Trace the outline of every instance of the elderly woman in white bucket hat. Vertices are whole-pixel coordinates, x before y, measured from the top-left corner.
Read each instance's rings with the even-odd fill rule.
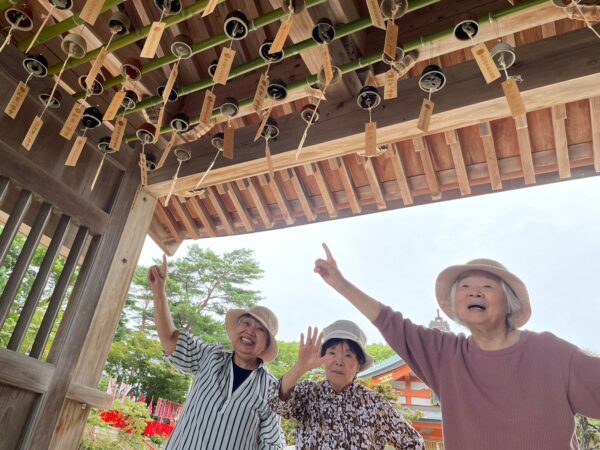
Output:
[[[286,418],[295,418],[298,422],[297,448],[326,450],[349,449],[381,450],[388,443],[398,449],[425,450],[423,438],[403,419],[395,408],[379,394],[355,382],[357,373],[371,366],[374,360],[365,350],[366,338],[361,329],[352,321],[338,320],[324,329],[321,334],[309,327],[306,338],[301,334],[298,360],[292,369],[282,377],[279,384],[272,387],[269,396],[269,403],[274,411]],[[298,382],[305,373],[322,365],[325,369],[326,380],[322,382]]]
[[[237,309],[228,311],[225,320],[225,328],[233,348],[233,352],[226,351],[221,344],[209,344],[186,332],[175,328],[168,306],[165,291],[167,272],[166,257],[163,257],[163,267],[151,266],[148,272],[148,278],[154,299],[154,312],[156,328],[167,359],[180,371],[195,376],[180,419],[165,448],[181,450],[193,449],[212,450],[279,450],[285,446],[279,417],[273,413],[266,400],[269,388],[277,381],[262,365],[276,359],[278,348],[275,338],[278,330],[278,320],[271,310],[262,306],[255,306],[247,310]]]
[[[419,326],[362,292],[343,277],[329,249],[324,245],[327,259],[317,259],[314,270],[330,285],[346,298],[377,326],[389,344],[408,364],[419,377],[429,385],[439,398],[442,406],[445,450],[573,450],[579,448],[575,434],[575,415],[579,414],[600,419],[600,359],[587,355],[575,346],[549,333],[536,333],[519,329],[530,319],[531,310],[528,292],[524,283],[499,262],[487,259],[474,260],[462,265],[450,266],[439,274],[436,284],[436,296],[441,307],[448,316],[469,329],[470,336],[452,334]]]

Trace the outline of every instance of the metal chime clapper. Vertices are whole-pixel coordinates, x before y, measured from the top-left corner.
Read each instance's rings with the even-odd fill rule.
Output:
[[[111,35],[109,41],[101,47],[97,57],[92,64],[92,66],[85,80],[85,86],[87,90],[92,89],[92,86],[97,75],[100,71],[105,59],[108,54],[108,49],[115,36],[121,37],[128,34],[131,23],[127,15],[119,11],[117,11],[110,16],[109,23],[109,28]]]
[[[98,72],[90,89],[86,87],[86,75],[83,75],[78,78],[78,83],[82,89],[84,89],[86,93],[85,97],[81,100],[75,103],[66,119],[60,132],[60,136],[68,140],[71,140],[77,128],[77,127],[83,116],[85,109],[84,103],[89,97],[102,94],[104,89],[103,87],[104,77]]]
[[[28,3],[21,3],[12,6],[5,10],[5,15],[6,21],[11,25],[4,41],[0,47],[0,53],[10,43],[12,34],[15,30],[20,31],[30,31],[33,27],[33,18],[31,10]]]
[[[372,109],[376,108],[381,103],[381,96],[377,88],[366,84],[360,91],[357,97],[357,103],[360,108],[369,112],[369,122],[365,123],[365,156],[370,157],[377,156],[377,137],[376,133],[377,123],[372,121]]]
[[[25,51],[27,54],[35,44],[40,34],[46,25],[49,20],[52,16],[54,9],[58,9],[64,11],[68,11],[72,9],[73,5],[73,0],[49,0],[52,6],[45,16],[45,17],[42,23],[31,40],[30,44]]]
[[[143,58],[154,58],[166,26],[166,24],[163,20],[164,16],[173,15],[180,13],[182,9],[182,4],[180,0],[155,0],[154,3],[161,12],[160,19],[152,23],[151,26],[150,31],[144,43],[140,56]]]
[[[157,169],[159,169],[163,166],[165,162],[167,157],[171,151],[176,142],[178,135],[187,131],[190,129],[190,120],[188,115],[184,112],[179,112],[174,115],[170,123],[170,125],[173,130],[171,137],[168,142],[159,160],[157,165]]]
[[[54,100],[57,87],[61,79],[63,73],[70,58],[80,59],[85,55],[87,46],[85,41],[81,35],[70,33],[65,37],[61,43],[61,48],[67,56],[56,78],[54,85],[47,98],[48,100],[41,113],[35,117],[22,143],[23,147],[30,150],[43,124],[42,118],[45,112],[50,106],[50,102]]]
[[[424,91],[428,93],[428,97],[423,99],[423,101],[418,120],[417,128],[424,132],[428,131],[434,107],[434,103],[431,99],[432,94],[442,89],[446,83],[446,78],[440,66],[434,64],[430,64],[423,71],[419,80],[419,87]]]
[[[383,0],[381,4],[381,12],[387,20],[386,31],[383,52],[383,59],[390,65],[390,69],[386,73],[385,77],[384,98],[391,99],[397,97],[397,87],[398,75],[396,70],[394,70],[394,64],[398,58],[398,39],[399,29],[395,21],[403,16],[408,11],[408,4],[406,0]],[[400,48],[401,53],[400,58],[403,56],[404,51]]]
[[[315,105],[309,104],[302,109],[301,115],[302,119],[306,122],[306,126],[304,130],[299,144],[295,154],[295,161],[297,161],[301,153],[310,128],[318,119],[318,109],[321,103],[325,98],[325,92],[329,85],[334,84],[341,80],[342,76],[341,70],[336,66],[332,66],[333,77],[327,83],[325,68],[323,67],[319,72],[317,76],[321,92]],[[309,114],[312,111],[309,117]]]
[[[178,162],[178,165],[175,173],[167,196],[165,199],[164,206],[167,207],[174,190],[180,169],[182,164],[190,160],[191,158],[191,152],[187,149],[179,147],[174,150],[174,154]]]
[[[211,144],[217,151],[213,159],[207,169],[202,175],[192,191],[195,194],[200,194],[205,190],[201,186],[207,176],[210,172],[214,166],[220,154],[223,150],[224,146],[224,133],[218,132],[213,136],[211,140]]]
[[[23,61],[23,67],[29,75],[25,82],[20,81],[4,111],[10,118],[14,119],[22,106],[29,91],[28,83],[32,77],[42,78],[47,76],[48,72],[48,63],[45,57],[41,55],[27,55]]]
[[[259,49],[259,54],[262,59],[267,62],[267,67],[265,71],[261,76],[253,99],[252,106],[253,110],[259,114],[262,111],[269,81],[269,76],[268,76],[271,64],[280,62],[284,57],[284,51],[275,52],[271,53],[271,49],[273,44],[272,40],[266,39]]]
[[[146,122],[141,125],[136,131],[136,137],[141,141],[142,150],[140,153],[140,161],[139,161],[141,180],[141,185],[145,187],[148,185],[147,176],[148,171],[152,171],[156,169],[156,157],[152,154],[146,153],[145,146],[153,142],[156,128],[153,124]]]
[[[239,112],[239,104],[238,100],[232,97],[227,97],[219,108],[222,115],[227,118],[227,120],[224,131],[224,141],[223,148],[224,158],[233,159],[234,155],[234,144],[235,140],[234,133],[234,129],[231,125],[231,119],[235,117]]]
[[[287,86],[285,82],[280,79],[276,79],[269,83],[267,90],[267,95],[271,100],[270,104],[268,108],[263,114],[262,120],[256,133],[254,139],[255,142],[262,136],[264,127],[265,127],[270,116],[273,107],[276,101],[284,100],[287,96]]]
[[[269,117],[265,125],[262,130],[261,136],[265,139],[265,153],[267,162],[268,174],[269,174],[268,181],[270,183],[274,181],[274,168],[269,143],[271,139],[275,139],[279,134],[280,132],[277,121],[273,118]]]
[[[506,43],[501,42],[492,48],[491,52],[491,56],[497,68],[505,74],[505,81],[502,82],[502,89],[507,100],[511,115],[515,118],[525,115],[526,111],[524,103],[519,89],[517,84],[517,80],[521,80],[520,76],[508,76],[508,70],[516,61],[516,55],[513,47]]]
[[[87,140],[86,134],[88,130],[99,127],[102,123],[102,112],[96,107],[91,106],[85,109],[84,113],[81,119],[81,124],[83,127],[83,134],[78,135],[65,163],[66,166],[75,166],[78,160]]]
[[[90,190],[93,190],[95,186],[104,163],[106,156],[113,153],[118,150],[113,148],[110,145],[111,136],[103,136],[99,141],[97,146],[101,153],[102,153],[102,157],[93,180],[91,185]]]
[[[282,51],[286,40],[291,30],[294,15],[302,12],[306,8],[306,4],[305,0],[282,0],[282,10],[287,14],[286,18],[282,22],[276,34],[270,49],[270,54],[274,54]]]

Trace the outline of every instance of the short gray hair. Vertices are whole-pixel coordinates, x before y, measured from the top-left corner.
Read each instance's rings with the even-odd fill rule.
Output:
[[[506,324],[509,330],[515,330],[516,328],[515,321],[516,323],[516,318],[522,310],[522,306],[521,302],[510,285],[500,278],[489,272],[489,276],[499,281],[502,289],[506,296],[508,309],[508,313],[506,319]],[[466,326],[458,317],[455,311],[456,296],[455,296],[458,285],[460,281],[470,274],[469,272],[465,272],[456,279],[451,288],[450,294],[451,306],[454,313],[454,320],[461,325]]]

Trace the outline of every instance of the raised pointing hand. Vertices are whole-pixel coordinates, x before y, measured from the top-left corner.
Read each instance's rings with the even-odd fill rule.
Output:
[[[338,268],[335,260],[332,255],[332,254],[327,245],[324,242],[322,245],[326,255],[326,259],[319,258],[315,262],[314,272],[318,273],[322,277],[324,281],[330,285],[335,288],[341,286],[339,285],[343,282],[343,278]]]

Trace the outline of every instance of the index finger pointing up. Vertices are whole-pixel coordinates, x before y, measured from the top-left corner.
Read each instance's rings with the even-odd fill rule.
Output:
[[[326,254],[327,260],[328,262],[332,262],[334,259],[331,252],[328,247],[327,244],[323,243],[322,246]]]

